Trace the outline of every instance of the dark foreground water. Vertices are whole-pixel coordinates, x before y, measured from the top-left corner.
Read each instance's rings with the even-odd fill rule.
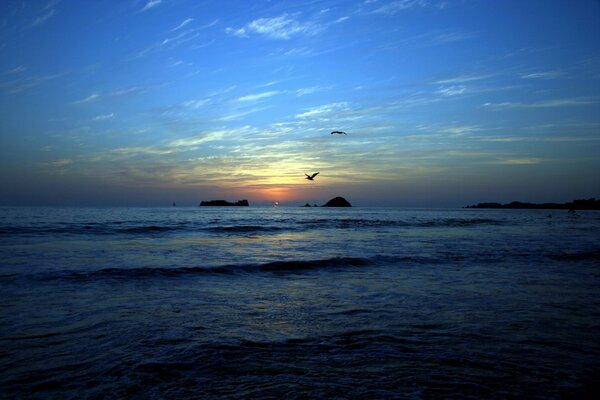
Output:
[[[600,370],[600,212],[550,211],[504,210],[441,210],[282,208],[113,208],[0,208],[0,398],[131,398],[135,399],[184,398],[418,398],[598,398]]]

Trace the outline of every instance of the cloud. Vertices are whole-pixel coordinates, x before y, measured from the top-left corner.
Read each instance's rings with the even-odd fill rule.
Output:
[[[211,103],[213,101],[209,98],[205,98],[203,99],[196,99],[185,101],[183,104],[184,107],[194,109],[198,109],[202,107]]]
[[[44,23],[52,17],[54,16],[56,10],[52,9],[51,10],[47,12],[47,13],[39,17],[34,20],[29,27],[34,27]]]
[[[60,167],[68,165],[73,163],[73,160],[69,159],[60,159],[50,162],[50,166],[51,165],[55,167]]]
[[[486,79],[492,76],[488,74],[484,75],[460,75],[455,77],[439,80],[432,83],[439,84],[451,84],[464,83],[473,81]]]
[[[123,147],[114,149],[110,151],[110,153],[119,155],[128,156],[134,156],[140,154],[165,155],[170,154],[176,152],[172,149],[168,149],[146,146],[144,147]]]
[[[176,31],[182,28],[188,24],[193,21],[193,18],[188,18],[183,21],[177,26],[170,31]]]
[[[454,42],[466,40],[474,38],[474,34],[465,32],[442,32],[440,33],[434,33],[430,39],[432,44],[441,44]]]
[[[348,102],[338,102],[336,103],[332,103],[319,106],[311,108],[304,112],[296,115],[296,118],[302,118],[321,117],[336,111],[342,110],[347,108]]]
[[[64,74],[54,74],[56,75],[34,76],[24,78],[20,78],[12,81],[4,82],[0,82],[0,89],[6,90],[9,93],[19,93],[32,88],[36,87],[45,83],[49,81],[58,78]]]
[[[540,163],[543,160],[539,158],[520,158],[516,159],[506,159],[495,162],[496,164],[511,165],[529,165],[536,164]]]
[[[109,113],[111,114],[99,115],[97,116],[92,119],[94,121],[100,121],[104,120],[111,119],[114,117],[114,113]]]
[[[162,3],[162,0],[149,0],[146,4],[142,9],[141,12],[149,10],[158,6]]]
[[[225,130],[217,130],[215,131],[211,131],[192,137],[184,138],[175,140],[169,143],[168,147],[172,148],[189,147],[195,146],[207,142],[221,140],[228,134],[232,132]]]
[[[339,18],[333,22],[334,24],[343,22],[344,21],[349,19],[351,17],[345,16]]]
[[[457,86],[441,87],[437,92],[437,93],[443,96],[452,96],[459,95],[465,93],[466,89],[466,87],[461,85]]]
[[[471,39],[476,36],[472,33],[453,31],[447,31],[435,30],[430,32],[402,38],[401,40],[392,40],[388,42],[383,42],[376,47],[380,50],[396,50],[396,49],[408,46],[434,46],[445,45],[451,43]]]
[[[239,28],[228,27],[225,31],[227,34],[238,37],[249,37],[249,33],[255,33],[266,37],[272,39],[286,40],[298,35],[312,36],[321,31],[319,27],[309,22],[302,23],[285,14],[271,18],[260,18],[252,21],[243,27]]]
[[[312,94],[316,92],[317,92],[329,89],[331,87],[323,87],[318,85],[310,87],[302,88],[296,90],[296,95],[298,96],[302,96]]]
[[[93,102],[99,99],[101,94],[95,93],[92,94],[80,100],[74,102],[73,104],[83,104]]]
[[[270,108],[271,107],[256,107],[240,112],[235,112],[228,114],[222,116],[217,119],[220,121],[230,121],[238,119],[257,112]]]
[[[562,73],[558,71],[546,71],[544,72],[538,72],[534,73],[524,74],[520,76],[523,79],[553,79],[557,78],[562,75]]]
[[[598,98],[586,97],[576,97],[578,98],[555,99],[551,100],[547,100],[530,103],[509,102],[495,103],[490,103],[490,102],[483,104],[483,107],[494,109],[504,109],[519,108],[523,109],[538,108],[550,108],[557,107],[574,106],[594,104],[598,103]]]
[[[193,29],[189,29],[181,32],[175,36],[166,38],[157,46],[162,46],[166,45],[170,43],[175,44],[180,44],[186,42],[195,38],[199,36],[199,34],[197,31],[201,28],[197,28]]]
[[[311,49],[304,47],[300,47],[298,48],[292,48],[284,52],[283,55],[288,56],[292,56],[292,57],[296,56],[301,57],[313,56],[317,54]]]
[[[463,134],[481,130],[480,127],[472,125],[465,125],[461,126],[455,126],[444,128],[441,131],[441,132],[453,134],[457,135],[461,135]]]
[[[238,135],[241,132],[229,130],[216,130],[214,131],[209,131],[193,136],[173,140],[161,146],[145,146],[123,147],[116,148],[111,150],[107,153],[98,155],[99,159],[106,158],[112,159],[116,156],[125,157],[135,157],[139,155],[168,155],[197,150],[199,145],[213,141],[221,140],[232,134]]]
[[[144,89],[143,88],[134,86],[134,87],[125,88],[116,90],[111,93],[112,96],[125,96],[135,94],[140,92]]]
[[[167,50],[170,50],[180,45],[193,41],[201,36],[200,31],[207,29],[218,23],[218,19],[213,21],[201,26],[187,29],[183,29],[184,25],[183,23],[179,26],[169,31],[172,35],[152,44],[141,50],[135,52],[127,57],[128,62],[155,53]],[[210,41],[201,43],[193,43],[189,46],[192,48],[198,48],[207,47],[215,41],[210,39]]]
[[[6,70],[6,74],[15,74],[23,72],[27,70],[27,67],[23,66],[20,66],[16,67],[7,71]]]
[[[249,37],[246,32],[246,29],[242,27],[242,28],[235,29],[230,27],[225,28],[225,32],[229,35],[234,36],[241,38],[247,38]]]
[[[281,93],[280,91],[268,91],[266,92],[265,92],[243,96],[236,99],[236,101],[241,102],[248,102],[255,101],[274,96]]]
[[[373,13],[380,14],[384,14],[390,16],[392,16],[400,12],[411,8],[420,7],[425,7],[427,4],[427,2],[423,0],[396,0],[383,5],[373,11]]]

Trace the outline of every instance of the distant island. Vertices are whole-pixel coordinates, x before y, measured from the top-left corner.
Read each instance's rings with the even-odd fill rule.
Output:
[[[223,200],[212,200],[210,201],[201,201],[200,206],[249,206],[249,204],[248,200],[240,200],[234,203]]]
[[[341,197],[338,196],[328,201],[323,207],[352,207],[350,203],[345,199]]]
[[[600,200],[596,200],[594,197],[589,199],[580,199],[565,203],[543,203],[539,204],[533,203],[526,203],[515,201],[506,204],[502,204],[493,202],[487,203],[480,203],[476,205],[465,206],[464,208],[474,208],[497,209],[544,209],[589,210],[600,210]]]

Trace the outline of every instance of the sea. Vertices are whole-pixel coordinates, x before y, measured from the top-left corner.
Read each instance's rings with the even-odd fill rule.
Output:
[[[0,399],[573,399],[600,399],[600,211],[369,208],[227,207],[95,208],[1,207],[0,212]]]

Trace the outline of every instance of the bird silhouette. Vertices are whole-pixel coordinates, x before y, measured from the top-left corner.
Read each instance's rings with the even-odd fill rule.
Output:
[[[345,132],[341,131],[332,131],[331,134],[342,134],[347,135]]]
[[[311,181],[314,180],[315,176],[319,174],[319,172],[315,173],[311,175],[305,174],[306,175],[306,179],[311,180]]]

